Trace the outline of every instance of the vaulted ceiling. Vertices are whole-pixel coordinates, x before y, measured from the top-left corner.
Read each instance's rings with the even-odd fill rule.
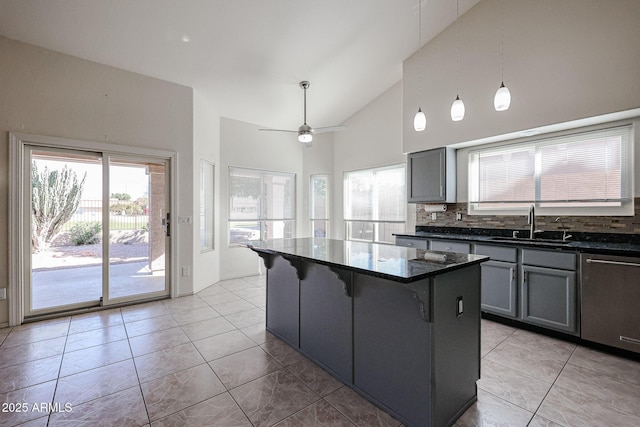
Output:
[[[192,87],[223,116],[264,126],[296,129],[302,120],[302,91],[298,86],[299,81],[308,80],[312,83],[308,93],[308,123],[316,127],[338,125],[402,78],[402,62],[418,49],[418,0],[0,0],[0,34],[6,37],[89,60]],[[422,0],[422,44],[426,43],[456,19],[456,2],[452,0]],[[459,0],[460,15],[480,0]]]

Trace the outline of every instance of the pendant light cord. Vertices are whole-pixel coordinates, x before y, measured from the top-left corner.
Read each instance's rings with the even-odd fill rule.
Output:
[[[459,22],[458,24],[459,16],[459,0],[456,0],[456,92],[458,98],[459,92],[459,76],[460,68],[459,64],[460,60],[459,59],[460,55],[459,50]]]
[[[421,81],[422,65],[422,41],[421,43],[422,37],[422,11],[421,13],[422,5],[422,0],[419,0],[419,35],[418,58],[418,86],[419,106],[421,106],[422,98],[422,85]]]
[[[501,7],[501,81],[503,85],[504,77],[504,19],[503,6],[503,2],[500,3]]]

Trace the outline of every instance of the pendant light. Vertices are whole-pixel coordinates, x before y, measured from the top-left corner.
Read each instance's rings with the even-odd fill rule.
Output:
[[[465,112],[465,107],[463,102],[459,96],[459,91],[457,87],[457,93],[456,98],[452,104],[451,109],[451,119],[454,121],[460,121],[464,118]],[[460,1],[456,0],[456,87],[459,83],[459,31],[458,27],[459,9],[459,2]]]
[[[421,8],[422,0],[418,0],[419,6],[419,34],[418,57],[418,92],[419,102],[422,98],[421,75],[421,67],[422,55],[421,51],[422,47],[421,38],[421,26],[422,17]],[[419,105],[418,111],[414,117],[414,122],[413,122],[415,131],[424,131],[426,128],[426,116]]]
[[[504,36],[503,13],[503,7],[501,3],[501,84],[496,93],[494,99],[494,107],[496,111],[505,111],[510,107],[511,97],[509,89],[504,85],[504,77],[503,79],[504,71]]]

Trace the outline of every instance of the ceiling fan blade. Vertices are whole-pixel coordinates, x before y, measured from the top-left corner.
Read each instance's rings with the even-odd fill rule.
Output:
[[[268,128],[262,128],[257,130],[262,131],[270,131],[283,132],[287,132],[298,133],[298,131],[296,130],[275,129]]]
[[[340,126],[334,126],[315,128],[313,130],[314,134],[318,134],[322,133],[331,132],[342,131],[347,129],[347,127],[343,125],[338,125]]]

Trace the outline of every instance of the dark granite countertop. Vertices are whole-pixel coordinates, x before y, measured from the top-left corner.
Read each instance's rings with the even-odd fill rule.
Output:
[[[571,232],[572,236],[568,241],[562,241],[562,232],[552,231],[540,233],[534,240],[528,239],[529,230],[518,230],[520,238],[512,239],[512,230],[499,229],[441,227],[417,226],[415,232],[396,233],[395,236],[467,241],[505,245],[514,245],[522,247],[533,247],[557,250],[564,250],[615,255],[640,256],[640,235],[636,234],[606,233],[589,233]]]
[[[280,254],[329,266],[334,266],[402,283],[408,283],[488,260],[489,258],[484,256],[420,250],[390,245],[319,238],[298,238],[296,239],[279,239],[266,241],[244,242],[243,245],[257,252]]]

